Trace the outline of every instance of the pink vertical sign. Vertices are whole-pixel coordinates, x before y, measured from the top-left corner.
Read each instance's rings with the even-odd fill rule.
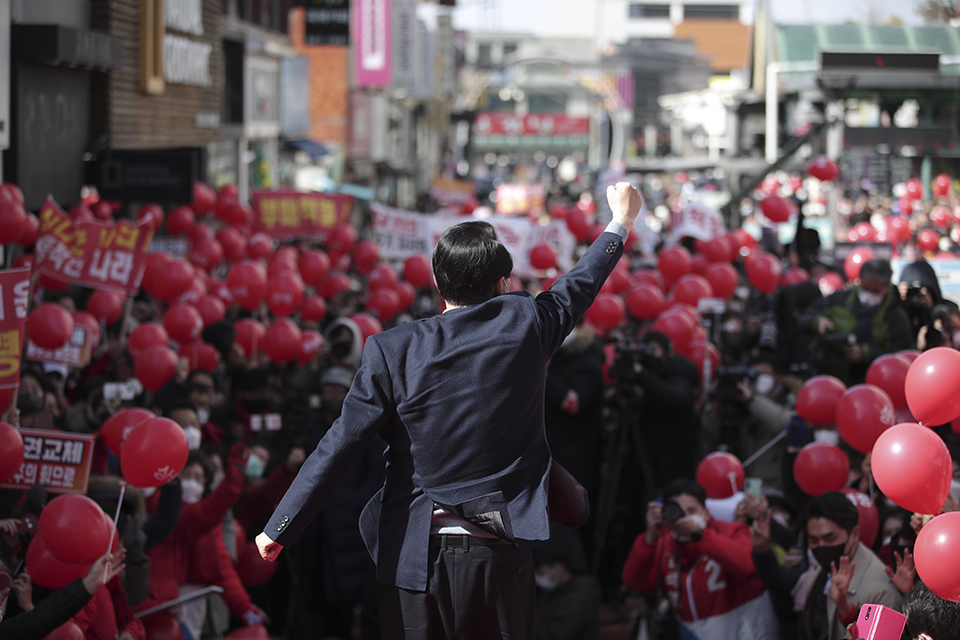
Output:
[[[391,27],[390,0],[353,0],[354,11],[355,37],[353,44],[355,59],[355,79],[357,87],[388,87],[391,82]]]

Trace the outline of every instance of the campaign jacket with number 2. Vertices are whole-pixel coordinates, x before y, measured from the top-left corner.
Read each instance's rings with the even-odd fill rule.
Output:
[[[726,637],[751,638],[776,637],[777,630],[775,617],[764,587],[754,567],[749,530],[746,525],[720,521],[710,518],[700,541],[678,542],[670,530],[663,528],[653,546],[648,544],[642,534],[635,541],[622,572],[622,580],[629,588],[642,592],[649,592],[659,588],[665,589],[683,626],[702,639]]]

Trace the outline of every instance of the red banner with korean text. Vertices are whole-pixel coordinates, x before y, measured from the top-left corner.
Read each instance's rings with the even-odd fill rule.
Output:
[[[40,234],[36,244],[34,268],[41,273],[84,286],[133,294],[138,291],[145,267],[147,251],[152,239],[154,231],[148,218],[134,223],[124,220],[109,224],[99,221],[73,221],[52,198],[48,198],[40,212]]]
[[[30,267],[0,271],[0,412],[5,411],[12,401],[19,383],[22,350],[24,342],[24,328],[28,305]]]
[[[261,232],[278,239],[285,240],[300,238],[324,238],[328,232],[338,225],[349,221],[353,209],[354,199],[353,195],[320,193],[308,193],[293,191],[253,191],[251,195],[252,207],[254,211],[254,232]]]
[[[95,436],[35,429],[20,429],[24,444],[24,460],[19,470],[6,483],[0,483],[0,489],[14,489],[27,490],[38,484],[45,484],[49,493],[86,493],[92,462]]]

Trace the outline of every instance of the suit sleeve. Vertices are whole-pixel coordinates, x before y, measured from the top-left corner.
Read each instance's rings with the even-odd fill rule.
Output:
[[[78,578],[66,586],[56,591],[35,606],[33,610],[0,621],[0,636],[5,640],[32,640],[45,637],[81,611],[92,599],[83,584],[82,579]]]
[[[375,336],[370,336],[364,349],[363,362],[344,401],[341,417],[337,419],[302,466],[297,476],[268,521],[264,533],[273,540],[285,546],[291,544],[328,501],[352,465],[362,454],[371,441],[387,423],[395,412],[389,373],[384,356]]]
[[[595,299],[607,277],[612,271],[623,253],[623,240],[617,233],[603,232],[568,273],[558,279],[549,290],[537,295],[536,302],[541,329],[541,340],[544,352],[548,356],[552,355]]]

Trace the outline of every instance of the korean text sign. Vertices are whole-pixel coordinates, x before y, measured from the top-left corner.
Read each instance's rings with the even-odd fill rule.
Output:
[[[20,429],[24,444],[24,460],[20,468],[7,482],[0,484],[0,488],[25,490],[37,484],[45,484],[49,493],[86,493],[92,461],[95,436],[86,434],[79,434],[30,429]]]
[[[0,271],[0,390],[15,389],[19,383],[22,350],[24,342],[24,327],[27,314],[30,268],[19,268]]]
[[[351,195],[320,193],[307,193],[292,191],[253,191],[251,199],[255,215],[253,231],[264,233],[274,238],[285,239],[325,237],[328,232],[338,225],[349,221],[353,208],[354,199]]]

